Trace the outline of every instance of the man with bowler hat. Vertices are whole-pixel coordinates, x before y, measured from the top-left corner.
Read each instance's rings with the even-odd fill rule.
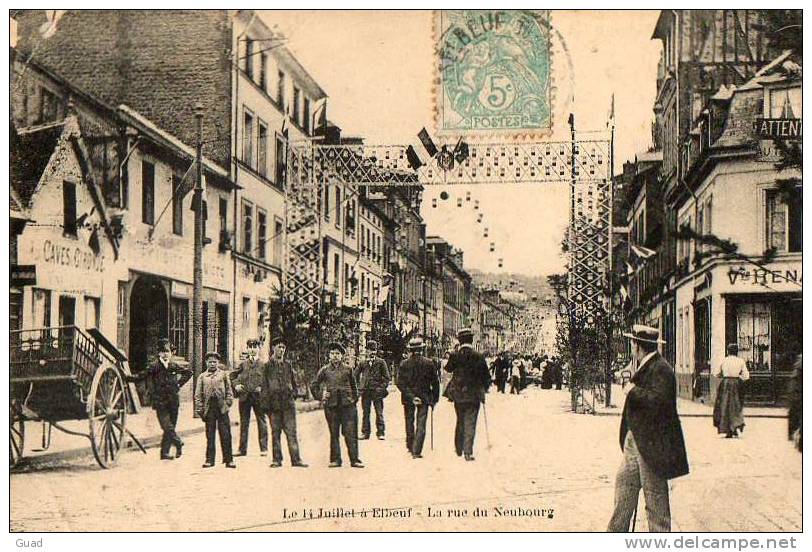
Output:
[[[422,458],[422,452],[426,431],[426,424],[429,408],[433,408],[439,398],[439,392],[440,386],[435,363],[423,355],[424,343],[420,337],[410,340],[408,347],[410,356],[400,364],[398,371],[397,386],[401,393],[401,401],[403,405],[406,428],[406,445],[413,458]]]
[[[689,470],[682,430],[676,407],[676,381],[673,368],[658,352],[659,330],[645,325],[633,325],[631,333],[624,333],[631,341],[636,369],[624,391],[626,396],[620,429],[620,445],[623,452],[623,460],[616,478],[614,511],[607,531],[626,532],[637,507],[639,491],[643,490],[649,527],[651,532],[669,532],[671,525],[668,480],[687,474]]]
[[[453,375],[443,395],[454,403],[456,417],[455,440],[455,449],[458,456],[464,455],[466,461],[474,461],[473,447],[480,404],[485,402],[485,396],[490,383],[490,375],[484,356],[473,349],[473,331],[469,328],[462,328],[458,333],[459,348],[451,356],[444,369]]]
[[[179,406],[179,390],[192,376],[192,372],[171,361],[173,351],[170,341],[163,337],[159,342],[158,353],[158,360],[141,372],[126,378],[130,382],[145,382],[147,394],[156,413],[158,421],[163,433],[160,449],[160,459],[165,460],[173,460],[169,453],[173,444],[176,449],[175,457],[181,457],[183,444],[175,429],[177,423]]]
[[[264,401],[271,422],[272,448],[273,459],[270,468],[282,467],[282,459],[281,434],[284,430],[286,438],[292,467],[308,467],[301,459],[297,435],[295,398],[301,394],[297,373],[290,362],[284,359],[287,348],[286,343],[282,337],[275,337],[272,341],[272,355],[264,369],[264,381],[263,385]]]
[[[384,399],[388,394],[387,388],[391,377],[386,362],[381,358],[377,356],[378,343],[370,339],[365,345],[370,356],[359,364],[356,378],[361,396],[362,414],[362,425],[360,439],[369,439],[371,431],[371,406],[375,408],[376,428],[376,437],[382,441],[385,437],[384,406]]]
[[[351,368],[342,361],[346,351],[343,345],[334,341],[328,345],[328,363],[320,369],[311,385],[314,396],[321,398],[330,435],[330,460],[329,467],[334,468],[342,466],[339,436],[343,434],[352,468],[364,468],[363,462],[359,459],[357,428],[358,423],[356,403],[358,398],[357,386]]]
[[[247,340],[245,357],[235,370],[230,373],[234,391],[239,401],[238,405],[240,421],[239,447],[236,456],[245,456],[247,452],[252,409],[256,418],[260,451],[261,456],[267,456],[268,440],[268,429],[261,403],[264,370],[264,366],[257,357],[260,344],[258,340]]]
[[[205,354],[206,369],[198,378],[195,393],[195,401],[197,414],[204,420],[207,445],[206,450],[206,460],[202,467],[207,468],[213,467],[215,463],[215,436],[219,434],[220,445],[224,463],[227,468],[236,468],[232,455],[232,439],[230,427],[229,410],[233,402],[233,390],[229,376],[220,366],[220,355],[216,352],[210,351]]]

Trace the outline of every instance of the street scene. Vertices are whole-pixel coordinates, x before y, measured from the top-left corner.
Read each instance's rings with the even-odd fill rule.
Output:
[[[11,532],[771,532],[802,532],[802,11],[749,9],[606,11],[459,9],[426,11],[62,10],[10,10],[10,226],[9,524]],[[201,526],[200,512],[214,505],[219,513]]]

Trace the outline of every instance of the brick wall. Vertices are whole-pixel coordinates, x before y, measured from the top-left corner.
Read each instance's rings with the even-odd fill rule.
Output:
[[[229,163],[231,124],[231,26],[227,10],[125,10],[107,11],[95,10],[69,11],[59,20],[56,33],[48,39],[42,39],[37,28],[46,20],[42,10],[23,10],[18,15],[19,49],[66,78],[70,82],[113,105],[125,103],[189,145],[195,144],[194,104],[199,101],[204,106],[204,154],[227,168]]]

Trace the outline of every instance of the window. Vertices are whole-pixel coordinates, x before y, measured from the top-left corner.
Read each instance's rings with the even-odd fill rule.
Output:
[[[257,171],[263,176],[267,176],[267,153],[268,131],[268,127],[261,119],[258,124],[258,146],[257,167]]]
[[[324,188],[324,219],[328,221],[330,220],[331,211],[330,208],[330,193],[331,189],[329,184],[326,184]]]
[[[76,185],[71,182],[63,181],[63,231],[65,235],[77,236],[77,216],[76,193]]]
[[[281,188],[284,186],[286,161],[285,156],[285,142],[281,137],[277,136],[276,139],[276,156],[275,179],[276,185]]]
[[[259,61],[259,85],[265,92],[267,88],[267,54],[261,51]]]
[[[789,119],[802,117],[802,91],[801,87],[785,88],[773,89],[768,91],[769,112],[770,118],[784,118]]]
[[[242,297],[242,324],[243,330],[247,330],[250,326],[250,320],[251,316],[250,307],[251,299],[248,297]]]
[[[32,319],[34,328],[42,328],[51,326],[50,318],[51,318],[51,290],[34,288],[32,292],[33,301],[32,302]]]
[[[335,191],[336,218],[335,222],[335,226],[340,229],[341,225],[341,188],[338,186],[336,186]]]
[[[264,210],[257,208],[257,238],[258,258],[263,260],[266,259],[267,222],[267,214]]]
[[[282,220],[275,217],[274,220],[273,249],[273,264],[277,266],[282,266],[282,250],[284,237],[283,224]]]
[[[227,222],[228,202],[226,198],[220,197],[218,203],[219,203],[218,210],[218,215],[220,227],[220,236],[224,239],[228,229]]]
[[[172,206],[173,228],[173,233],[179,236],[183,236],[183,208],[182,203],[183,197],[179,190],[181,183],[181,176],[173,175],[172,179],[173,183],[172,190]]]
[[[244,112],[243,137],[243,153],[242,151],[243,162],[249,166],[253,167],[254,165],[253,157],[254,145],[253,139],[254,129],[254,119],[252,113],[246,109]]]
[[[339,254],[335,252],[334,257],[334,264],[333,285],[338,293],[340,278],[340,261]]]
[[[256,335],[260,337],[264,335],[265,330],[264,325],[264,321],[269,315],[269,306],[266,302],[258,300],[257,303],[257,331]]]
[[[188,337],[189,313],[188,300],[172,297],[170,304],[170,320],[169,337],[171,342],[175,349],[177,355],[188,359]]]
[[[45,88],[41,88],[40,108],[39,119],[39,124],[47,123],[56,121],[58,117],[58,101],[57,96]]]
[[[766,195],[766,226],[767,248],[774,248],[779,252],[798,252],[802,250],[802,196],[800,191],[796,189],[788,194],[782,193],[778,190],[767,190]]]
[[[242,208],[243,232],[243,253],[252,256],[253,220],[253,205],[249,202],[243,199]]]
[[[770,370],[771,362],[771,348],[770,305],[766,303],[746,303],[738,306],[736,313],[737,343],[739,351],[738,356],[746,360],[750,372],[765,372]]]
[[[244,68],[245,72],[249,79],[253,79],[253,65],[254,45],[254,41],[250,38],[245,38],[246,46],[245,51]]]
[[[310,121],[311,116],[310,112],[311,108],[310,98],[304,98],[303,109],[304,110],[303,117],[303,128],[305,133],[310,134],[311,130],[311,126]]]
[[[365,225],[361,224],[361,233],[360,231],[361,245],[360,251],[363,256],[367,255],[366,254],[366,237],[364,231],[364,226]]]
[[[153,226],[154,222],[155,198],[155,189],[154,185],[155,171],[154,164],[146,161],[142,161],[142,171],[141,175],[142,179],[142,222]]]
[[[301,93],[298,87],[294,86],[293,89],[293,97],[292,116],[293,120],[297,125],[301,126],[300,117],[300,99]]]
[[[284,113],[285,107],[285,96],[286,76],[284,72],[280,71],[278,73],[277,98],[277,102]]]

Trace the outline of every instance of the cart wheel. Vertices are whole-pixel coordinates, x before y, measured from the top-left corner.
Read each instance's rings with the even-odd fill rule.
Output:
[[[10,437],[9,446],[10,458],[9,460],[11,469],[19,463],[23,456],[24,444],[24,433],[25,427],[21,409],[19,403],[16,399],[10,399],[9,423],[10,427]]]
[[[95,458],[101,467],[106,468],[112,467],[116,463],[125,437],[126,410],[125,383],[115,366],[108,364],[104,364],[95,371],[88,401],[88,414],[90,429],[90,437]]]

